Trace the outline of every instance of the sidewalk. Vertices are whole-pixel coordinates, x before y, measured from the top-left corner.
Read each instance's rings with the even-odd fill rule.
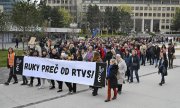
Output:
[[[117,100],[112,101],[108,103],[103,102],[106,98],[107,88],[103,88],[99,90],[99,95],[95,97],[91,96],[91,90],[88,89],[88,86],[81,85],[77,85],[77,89],[78,93],[71,95],[67,94],[68,90],[65,84],[63,86],[63,92],[59,93],[55,92],[59,89],[51,90],[48,89],[49,85],[46,81],[46,89],[38,89],[37,87],[33,87],[21,86],[18,84],[15,85],[11,84],[7,86],[0,84],[0,102],[1,108],[23,108],[21,107],[30,108],[93,108],[91,107],[98,108],[179,108],[180,104],[180,86],[179,81],[180,71],[179,73],[180,67],[177,67],[168,71],[168,77],[166,77],[166,84],[161,87],[157,84],[160,82],[160,75],[157,74],[157,67],[156,69],[148,64],[148,66],[142,66],[139,75],[147,75],[140,77],[140,84],[136,83],[136,79],[132,84],[127,83],[123,86],[123,90],[122,95],[118,96]],[[180,60],[175,59],[175,65],[180,66]],[[34,86],[37,80],[35,79]]]

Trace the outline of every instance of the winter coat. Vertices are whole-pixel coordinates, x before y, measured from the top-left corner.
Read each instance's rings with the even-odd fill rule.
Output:
[[[125,72],[127,71],[127,67],[125,61],[123,60],[119,62],[118,65],[118,73],[117,74],[118,84],[123,84],[123,83],[125,76]]]
[[[115,64],[110,67],[110,71],[109,76],[108,74],[106,79],[110,81],[110,88],[116,88],[117,86],[117,75],[118,69],[118,65],[115,65]]]
[[[130,69],[133,70],[139,70],[140,68],[140,61],[138,56],[136,55],[134,56],[130,56]]]
[[[160,59],[158,69],[159,67],[159,71],[158,72],[162,74],[165,74],[167,75],[167,71],[168,63],[167,59]],[[164,73],[163,70],[164,72],[163,68],[164,68],[166,72]]]

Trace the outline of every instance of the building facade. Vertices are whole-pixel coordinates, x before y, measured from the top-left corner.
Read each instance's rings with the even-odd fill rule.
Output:
[[[3,7],[4,12],[11,12],[13,8],[13,4],[14,4],[16,0],[0,0],[0,5],[4,6]]]
[[[97,5],[101,11],[105,11],[106,7],[118,7],[125,6],[130,8],[132,13],[131,13],[134,24],[133,30],[137,32],[158,32],[165,33],[170,32],[172,22],[173,16],[174,18],[176,8],[179,8],[180,6],[180,0],[83,0],[82,5],[82,12],[86,12],[90,3],[92,5]]]
[[[74,18],[75,22],[78,22],[79,13],[81,8],[79,7],[82,5],[80,5],[82,2],[82,0],[46,0],[47,5],[51,6],[52,7],[57,7],[65,9],[69,11]]]

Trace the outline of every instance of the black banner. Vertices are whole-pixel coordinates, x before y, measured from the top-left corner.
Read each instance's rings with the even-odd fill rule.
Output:
[[[106,71],[106,63],[96,63],[96,72],[95,77],[94,86],[99,87],[105,87]]]
[[[22,56],[15,56],[14,63],[14,72],[15,74],[22,75],[23,71],[23,65],[24,57]]]

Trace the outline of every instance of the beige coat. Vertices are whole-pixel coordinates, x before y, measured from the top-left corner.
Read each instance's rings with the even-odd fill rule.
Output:
[[[127,69],[127,67],[125,61],[122,59],[118,64],[119,69],[118,70],[117,76],[118,82],[118,84],[123,84],[124,79],[125,77],[125,73]]]

